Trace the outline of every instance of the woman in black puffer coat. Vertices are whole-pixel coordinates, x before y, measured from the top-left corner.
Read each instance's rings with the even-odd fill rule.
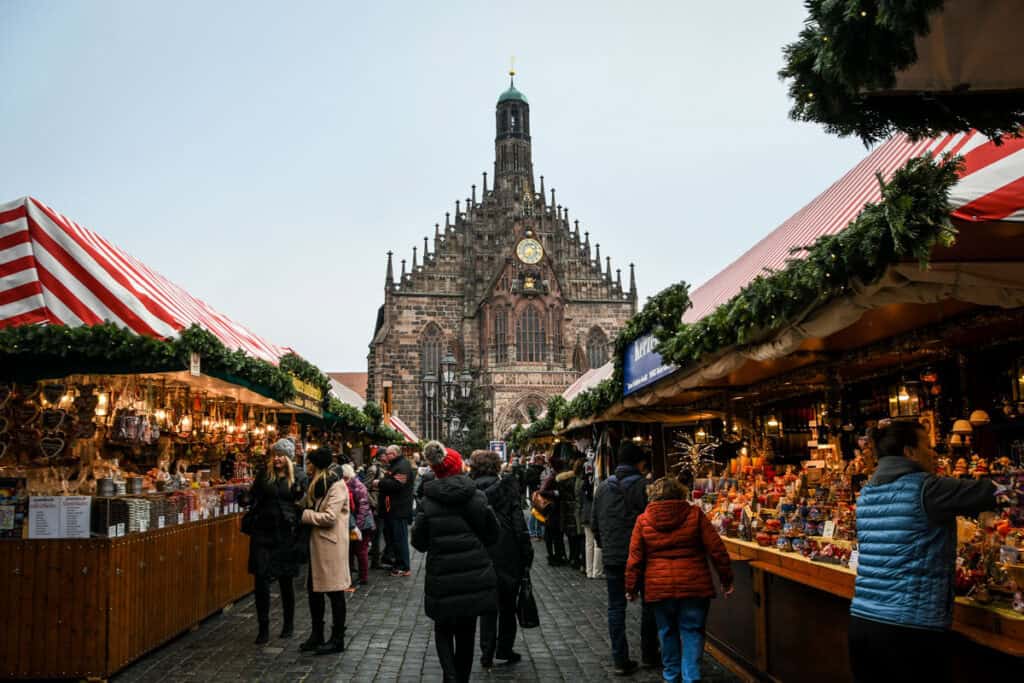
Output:
[[[515,603],[520,583],[529,570],[533,560],[533,550],[520,503],[521,497],[516,479],[511,473],[499,479],[497,475],[501,464],[499,456],[494,451],[478,450],[471,455],[470,475],[479,490],[483,491],[499,522],[500,531],[499,540],[488,548],[497,577],[498,611],[480,615],[481,666],[486,669],[492,668],[494,659],[506,660],[511,664],[520,660],[521,656],[513,650],[517,628]]]
[[[248,495],[252,507],[247,514],[251,525],[247,530],[250,535],[248,570],[255,578],[255,600],[259,632],[255,644],[266,644],[269,639],[270,587],[274,579],[278,581],[281,596],[283,619],[281,638],[291,637],[293,633],[295,599],[293,579],[299,575],[300,556],[296,531],[299,521],[298,502],[304,494],[296,481],[291,457],[294,447],[290,441],[282,439],[270,447],[270,461],[260,467]]]
[[[462,471],[462,459],[457,452],[448,449],[434,440],[425,446],[424,454],[437,478],[423,486],[424,496],[412,529],[411,545],[419,551],[426,553],[425,612],[435,623],[435,643],[444,674],[444,682],[469,682],[475,647],[476,620],[479,615],[497,610],[496,575],[487,547],[498,541],[500,533],[498,522],[484,495]]]

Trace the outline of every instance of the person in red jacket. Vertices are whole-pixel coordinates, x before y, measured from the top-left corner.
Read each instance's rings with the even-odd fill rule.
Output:
[[[637,519],[632,534],[626,572],[627,599],[634,600],[642,585],[645,601],[653,603],[660,637],[665,682],[689,682],[701,680],[701,660],[704,648],[705,626],[711,598],[716,594],[708,560],[714,565],[726,596],[733,592],[733,578],[729,555],[719,536],[701,510],[687,502],[688,490],[674,477],[664,477],[654,482],[648,489],[649,504]]]

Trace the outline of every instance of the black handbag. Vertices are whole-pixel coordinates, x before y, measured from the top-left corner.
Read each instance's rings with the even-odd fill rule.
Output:
[[[538,628],[540,624],[538,611],[532,588],[532,584],[528,574],[521,580],[516,600],[516,615],[518,623],[521,628]]]
[[[250,507],[243,515],[240,524],[240,529],[242,533],[247,535],[252,536],[256,528],[258,514],[255,507]]]

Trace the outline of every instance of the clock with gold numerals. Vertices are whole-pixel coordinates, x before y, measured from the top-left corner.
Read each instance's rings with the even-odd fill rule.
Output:
[[[524,238],[517,244],[516,251],[517,257],[524,263],[532,265],[537,263],[543,258],[544,252],[543,247],[536,239],[530,238]]]

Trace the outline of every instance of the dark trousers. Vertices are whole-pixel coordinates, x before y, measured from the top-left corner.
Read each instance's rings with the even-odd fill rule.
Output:
[[[326,610],[325,595],[331,604],[333,637],[341,637],[345,629],[346,619],[346,606],[344,591],[318,592],[313,591],[313,583],[310,569],[307,580],[308,599],[313,630],[322,633]]]
[[[918,681],[945,683],[952,680],[950,670],[950,637],[947,631],[936,631],[891,625],[851,616],[848,631],[849,652],[853,676],[857,683],[880,683]]]
[[[285,624],[292,624],[294,619],[295,597],[293,578],[288,576],[280,577],[256,576],[255,581],[255,605],[260,628],[269,625],[270,603],[270,585],[276,579],[279,584],[281,597],[283,620]]]
[[[548,518],[544,528],[544,536],[547,555],[549,561],[553,560],[564,562],[566,557],[564,538],[559,518],[554,515]]]
[[[380,565],[382,556],[382,549],[385,539],[385,524],[382,518],[375,514],[374,518],[376,529],[374,533],[369,551],[369,559],[372,567],[377,569]]]
[[[569,561],[572,566],[579,568],[584,567],[584,553],[583,536],[575,533],[568,534],[569,557]]]
[[[409,530],[409,520],[401,518],[388,518],[386,523],[390,533],[390,537],[388,540],[389,548],[393,548],[395,563],[394,568],[403,571],[410,571]]]
[[[350,542],[350,553],[354,562],[358,565],[359,578],[361,583],[368,583],[369,574],[368,570],[369,566],[368,556],[368,552],[371,541],[370,532],[363,532],[363,536],[360,540]]]
[[[480,616],[480,646],[483,660],[493,660],[496,654],[499,659],[506,659],[512,653],[517,631],[516,602],[518,584],[514,586],[498,586],[498,611],[484,614]]]
[[[607,583],[608,603],[608,624],[614,662],[619,665],[629,661],[629,651],[626,633],[626,624],[625,567],[621,565],[606,565],[604,569]],[[653,605],[642,601],[641,624],[641,658],[644,663],[658,665],[661,660],[659,649],[657,624]]]
[[[452,620],[435,621],[434,630],[436,650],[444,673],[443,679],[445,683],[465,683],[469,681],[472,668],[475,646],[476,617],[465,617]]]

